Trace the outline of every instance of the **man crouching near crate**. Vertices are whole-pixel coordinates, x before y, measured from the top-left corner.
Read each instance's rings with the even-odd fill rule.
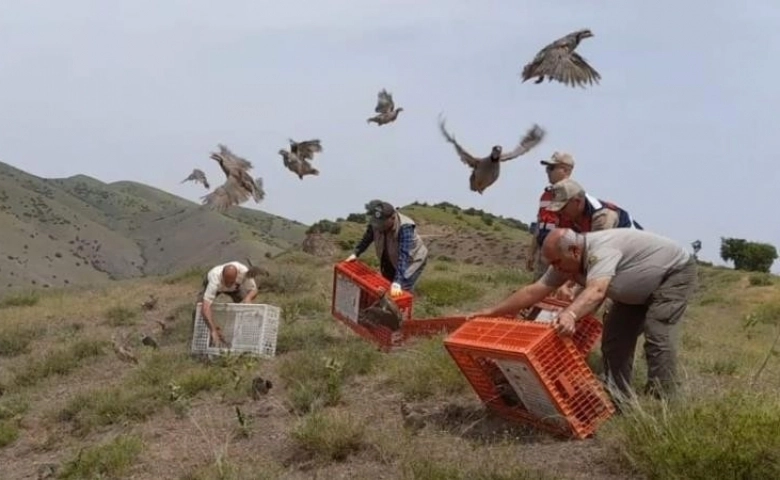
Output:
[[[223,293],[229,295],[234,303],[251,303],[258,294],[258,288],[254,278],[262,269],[255,267],[250,268],[239,262],[234,261],[215,266],[208,272],[203,280],[202,288],[197,297],[197,302],[202,302],[202,315],[211,333],[211,340],[216,345],[227,345],[220,327],[213,322],[211,306],[218,295]],[[193,323],[196,316],[193,315]]]
[[[411,291],[425,268],[427,262],[428,250],[416,230],[416,225],[413,220],[397,211],[391,204],[380,200],[373,200],[366,205],[367,214],[369,221],[364,234],[354,251],[345,261],[354,261],[374,242],[377,257],[380,261],[380,271],[382,276],[391,282],[391,288],[390,295],[394,297],[401,294],[402,290]]]
[[[645,335],[644,349],[648,368],[648,382],[643,392],[659,397],[673,395],[678,383],[676,372],[676,347],[680,322],[697,281],[696,263],[692,255],[669,239],[647,231],[620,228],[580,234],[566,228],[556,228],[548,235],[543,244],[542,253],[549,265],[544,275],[535,282],[520,289],[494,307],[469,315],[469,319],[479,316],[516,316],[519,311],[540,301],[567,281],[572,280],[585,287],[573,302],[559,313],[553,324],[558,331],[566,335],[574,334],[576,320],[593,312],[606,297],[613,301],[613,306],[604,320],[601,351],[608,385],[629,396],[636,343],[641,332]]]

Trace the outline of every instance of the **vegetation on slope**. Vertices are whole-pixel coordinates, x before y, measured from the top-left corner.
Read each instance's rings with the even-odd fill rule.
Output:
[[[389,476],[393,478],[772,478],[780,473],[777,438],[780,414],[776,391],[780,383],[780,363],[768,353],[779,332],[780,283],[770,274],[757,284],[749,273],[703,266],[696,298],[685,321],[681,355],[686,377],[682,400],[668,405],[642,400],[635,409],[611,420],[592,441],[562,442],[489,416],[437,338],[412,341],[398,353],[382,354],[333,319],[329,312],[333,260],[292,252],[268,261],[272,276],[264,280],[261,300],[283,308],[275,359],[254,360],[228,356],[208,365],[188,356],[191,327],[191,301],[204,271],[196,269],[159,279],[129,280],[105,287],[65,293],[57,290],[6,298],[0,328],[0,458],[10,479],[30,475],[41,464],[55,464],[61,478],[129,476],[136,478],[309,478],[316,473],[321,478]],[[529,279],[522,270],[433,259],[414,302],[418,317],[458,314],[499,299]],[[140,360],[136,366],[116,359],[108,342],[113,334],[126,335]],[[249,394],[251,378],[258,374],[274,383],[269,393],[255,400]],[[153,291],[160,299],[157,309],[145,313],[137,305]],[[141,346],[139,333],[152,333],[160,345],[159,351]],[[637,385],[644,379],[644,362],[639,358]],[[411,415],[401,413],[402,403]]]
[[[0,284],[5,294],[30,288],[48,288],[93,284],[107,280],[169,273],[189,267],[236,258],[272,256],[299,245],[304,238],[305,226],[258,210],[236,207],[223,215],[203,208],[199,205],[151,187],[133,182],[118,182],[110,184],[82,175],[61,179],[42,179],[0,162],[0,237],[4,250],[0,260]]]

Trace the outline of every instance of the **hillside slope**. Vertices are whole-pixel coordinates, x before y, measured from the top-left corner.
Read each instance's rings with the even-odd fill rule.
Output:
[[[780,329],[780,281],[777,277],[701,266],[697,291],[684,321],[680,348],[684,401],[667,406],[644,402],[644,413],[615,416],[592,439],[568,442],[497,418],[488,413],[442,344],[442,337],[411,340],[397,352],[383,354],[330,316],[333,263],[344,251],[325,258],[290,251],[266,261],[272,275],[262,280],[259,301],[282,307],[275,358],[253,361],[232,356],[209,363],[190,358],[192,296],[199,287],[199,271],[163,278],[130,279],[70,293],[50,292],[17,296],[0,303],[0,456],[4,479],[28,479],[53,471],[62,479],[101,478],[231,480],[338,478],[419,480],[438,479],[635,480],[657,478],[779,478],[780,361],[769,353]],[[432,259],[419,283],[414,300],[415,318],[457,315],[489,305],[530,280],[527,274],[512,266],[466,264],[442,255]],[[455,223],[477,219],[420,206],[415,216],[439,215],[428,228],[460,228]],[[109,340],[125,337],[139,363],[125,363],[113,353]],[[363,226],[342,220],[341,241],[352,242]],[[252,397],[251,382],[256,375],[273,382],[269,392]],[[639,341],[634,386],[642,385],[646,369]],[[160,300],[152,311],[144,311],[138,305],[153,292]],[[145,348],[139,340],[142,333],[154,336],[160,349]],[[598,350],[595,346],[589,362],[598,372]],[[364,260],[375,264],[375,256],[368,251]],[[755,326],[746,329],[743,319],[753,319]],[[504,242],[512,250],[516,239]]]
[[[224,215],[206,209],[195,203],[142,184],[130,182],[107,183],[82,175],[61,179],[40,178],[0,162],[0,243],[3,247],[0,263],[0,283],[6,292],[36,286],[49,287],[89,284],[104,280],[163,274],[196,266],[209,265],[234,258],[259,258],[277,254],[300,244],[304,237],[305,225],[259,211],[236,207]]]
[[[400,207],[399,210],[414,220],[432,258],[447,261],[456,261],[477,265],[500,265],[516,267],[524,267],[530,236],[527,225],[519,220],[497,216],[487,212],[470,208],[464,208],[445,202],[430,205],[423,203],[415,202],[409,205]],[[334,246],[326,250],[338,249],[347,254],[360,240],[366,228],[365,216],[361,213],[354,213],[335,221],[323,220],[311,226],[309,232],[318,233],[322,238],[318,243],[330,242]],[[374,256],[372,247],[363,255]]]

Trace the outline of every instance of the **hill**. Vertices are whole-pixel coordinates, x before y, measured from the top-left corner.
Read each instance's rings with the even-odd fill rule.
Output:
[[[566,442],[495,418],[485,410],[441,344],[442,337],[410,341],[402,350],[384,355],[329,316],[333,262],[341,259],[362,231],[360,216],[312,225],[309,237],[331,248],[328,256],[286,251],[266,261],[272,274],[262,282],[261,302],[279,305],[282,310],[276,358],[250,362],[231,357],[208,364],[189,357],[192,300],[202,272],[196,270],[159,277],[127,279],[73,291],[50,289],[12,296],[0,304],[0,453],[4,479],[21,479],[55,471],[58,478],[225,479],[383,478],[388,479],[535,479],[778,478],[780,474],[780,400],[780,362],[770,353],[780,330],[780,281],[775,277],[701,265],[698,290],[684,322],[680,356],[685,377],[682,400],[669,405],[643,400],[635,410],[611,419],[592,440]],[[521,227],[487,225],[481,214],[468,215],[450,205],[432,207],[417,204],[404,207],[431,236],[443,231],[440,244],[419,284],[414,309],[418,318],[466,313],[501,298],[530,278],[512,262],[493,262],[490,255],[454,243],[470,224],[486,224],[479,233],[497,241],[496,252],[511,251],[528,240]],[[139,358],[138,364],[122,362],[109,347],[112,335],[125,336]],[[248,391],[255,374],[273,382],[269,393],[253,400]],[[160,298],[154,311],[142,311],[139,305],[152,292]],[[152,334],[161,346],[157,350],[141,346],[139,334]],[[646,364],[638,354],[636,386],[642,385]],[[82,217],[104,215],[108,208],[83,209]],[[598,373],[597,346],[588,360]],[[376,266],[371,250],[362,259]]]
[[[397,209],[414,220],[432,258],[454,261],[477,265],[514,265],[518,267],[524,266],[530,237],[528,225],[516,219],[499,216],[484,211],[471,208],[464,208],[445,202],[429,205],[425,203],[415,202]],[[343,253],[353,249],[364,233],[366,226],[365,213],[352,213],[345,218],[339,218],[334,221],[322,220],[311,226],[306,232],[313,236],[322,236],[316,243],[325,253],[340,249]],[[374,251],[370,249],[366,253],[370,255]],[[331,244],[323,248],[322,243]]]
[[[274,255],[299,245],[304,237],[305,225],[257,210],[234,208],[224,215],[206,209],[195,203],[142,184],[131,182],[107,183],[82,175],[61,179],[40,178],[0,162],[0,243],[4,246],[0,261],[0,283],[6,293],[33,287],[49,288],[70,285],[89,285],[109,279],[123,279],[149,275],[161,275],[187,268],[213,264],[223,260],[248,257],[257,258]]]

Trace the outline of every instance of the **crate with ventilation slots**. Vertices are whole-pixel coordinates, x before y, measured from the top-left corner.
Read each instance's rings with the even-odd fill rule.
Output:
[[[380,350],[387,352],[400,346],[410,337],[431,336],[442,332],[449,333],[455,330],[465,321],[465,317],[452,317],[418,320],[412,319],[413,295],[405,291],[401,295],[391,298],[401,311],[402,321],[398,328],[393,328],[383,325],[365,321],[363,314],[369,307],[376,304],[384,291],[389,293],[391,283],[370,267],[360,261],[356,260],[351,262],[343,262],[335,265],[333,281],[332,316],[346,325],[361,337],[377,345]]]
[[[213,322],[220,327],[227,346],[221,346],[213,344],[208,326],[202,315],[202,305],[199,301],[196,306],[196,311],[191,348],[191,353],[197,355],[219,355],[227,353],[246,353],[261,357],[271,358],[275,356],[280,315],[280,308],[272,305],[262,304],[220,303],[212,303],[211,308]]]
[[[575,332],[573,336],[573,341],[583,356],[587,356],[599,340],[601,336],[603,328],[602,324],[594,315],[590,314],[578,319],[575,325]],[[556,314],[569,306],[571,302],[564,301],[551,297],[547,297],[528,309],[521,315],[523,319],[543,323],[550,323],[554,319]]]
[[[580,439],[590,437],[616,410],[606,391],[585,362],[584,358],[570,337],[562,337],[548,324],[524,320],[477,317],[465,323],[444,340],[445,347],[478,396],[486,406],[505,418],[524,423],[560,436]]]

